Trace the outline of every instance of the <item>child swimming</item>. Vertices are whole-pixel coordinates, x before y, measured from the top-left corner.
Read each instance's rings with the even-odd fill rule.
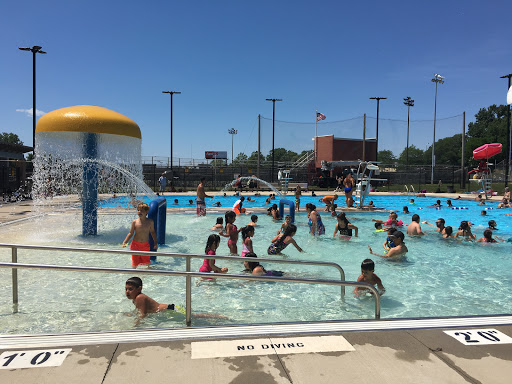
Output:
[[[138,203],[137,210],[138,219],[133,220],[130,230],[122,244],[124,248],[133,236],[133,239],[130,245],[130,250],[147,251],[151,251],[149,241],[149,234],[152,238],[154,243],[153,249],[156,251],[158,248],[157,239],[154,227],[154,223],[152,219],[146,218],[149,211],[149,206],[144,203]],[[132,267],[136,269],[138,265],[150,265],[150,256],[132,255]]]
[[[253,248],[252,241],[251,237],[254,236],[255,230],[254,226],[247,225],[241,229],[242,239],[242,247],[243,245],[241,256],[242,257],[246,256],[246,254],[251,253],[253,252]]]
[[[385,288],[382,283],[381,279],[374,273],[375,265],[372,259],[365,259],[361,265],[361,275],[358,277],[357,282],[363,282],[368,283],[374,286],[376,285],[379,291],[379,294],[382,295],[385,293]],[[357,287],[354,290],[354,294],[357,296],[370,292],[367,288]]]
[[[251,221],[248,225],[253,227],[257,226],[258,216],[253,214],[252,216],[251,214]]]
[[[141,292],[143,284],[141,279],[138,277],[131,277],[126,281],[125,286],[125,294],[128,299],[132,300],[135,306],[139,313],[140,318],[146,317],[145,316],[150,313],[155,313],[162,312],[168,310],[179,312],[184,314],[184,309],[174,304],[160,304],[153,299],[146,295]]]
[[[284,233],[289,224],[291,224],[291,219],[292,219],[290,215],[286,215],[285,217],[285,221],[281,226],[279,230],[278,229],[277,234],[282,233],[280,232]]]
[[[204,272],[225,273],[229,272],[227,267],[218,268],[215,264],[215,259],[204,259],[202,265],[199,270],[199,272]],[[215,234],[211,234],[208,238],[207,243],[205,249],[205,255],[216,255],[216,250],[220,244],[220,239],[219,235]]]
[[[273,238],[272,242],[267,251],[268,255],[273,255],[280,254],[282,250],[284,250],[291,242],[299,252],[304,252],[297,244],[293,238],[298,228],[293,224],[289,224],[284,233],[280,233]]]
[[[354,236],[357,237],[358,235],[358,227],[350,223],[346,217],[345,212],[340,212],[336,217],[337,219],[337,223],[334,230],[333,238],[339,233],[340,238],[348,238],[352,237],[354,230]]]
[[[217,217],[216,222],[216,224],[209,229],[212,231],[221,231],[223,228],[223,218],[221,217]]]
[[[234,223],[236,220],[236,216],[235,212],[231,211],[227,211],[225,214],[225,218],[226,224],[225,229],[226,233],[225,234],[221,232],[220,235],[224,237],[228,237],[228,246],[230,250],[231,254],[236,255],[238,254],[237,243],[239,235],[238,235],[240,231]]]
[[[283,271],[276,271],[266,270],[259,262],[253,261],[245,261],[244,264],[246,271],[248,271],[253,275],[277,276],[279,277],[283,275]],[[256,258],[257,256],[256,254],[251,252],[251,253],[246,254],[246,257]]]

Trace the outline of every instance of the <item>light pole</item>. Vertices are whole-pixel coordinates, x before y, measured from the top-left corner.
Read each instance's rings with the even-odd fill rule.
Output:
[[[435,139],[436,123],[437,101],[437,87],[438,83],[444,84],[444,77],[438,74],[435,74],[433,79],[430,80],[435,83],[435,101],[434,122],[433,136],[432,153],[432,163],[431,180],[431,184],[435,183],[434,182],[434,178],[435,156]]]
[[[511,136],[512,127],[510,124],[510,105],[508,105],[508,100],[507,103],[507,147],[508,147],[506,152],[508,157],[508,161],[506,161],[505,184],[505,186],[508,186],[510,168],[511,160],[512,140],[511,142],[512,134]],[[508,78],[508,92],[510,92],[512,74],[508,74],[508,75],[501,76],[500,78]]]
[[[237,129],[236,131],[234,128],[232,128],[228,130],[228,133],[232,135],[232,160],[231,164],[233,163],[233,159],[234,159],[233,155],[234,141],[234,135],[238,134],[237,133]]]
[[[373,99],[377,101],[377,110],[376,129],[376,151],[375,160],[378,161],[378,138],[379,120],[379,104],[380,100],[384,99],[388,99],[385,97],[371,97],[368,99]]]
[[[173,178],[173,172],[172,174],[173,168],[173,95],[176,94],[181,94],[181,92],[173,91],[162,91],[162,93],[169,94],[170,94],[170,164],[171,174]]]
[[[410,118],[409,120],[410,112],[410,107],[414,106],[414,100],[410,99],[412,98],[408,96],[409,97],[404,98],[404,105],[407,105],[408,107],[408,118],[407,133],[407,137],[406,156],[406,167],[408,167],[409,155],[408,157],[409,141],[409,130]]]
[[[19,50],[32,52],[33,56],[33,112],[33,154],[35,158],[35,142],[36,120],[36,53],[45,54],[47,53],[41,50],[42,46],[33,46],[32,48],[24,47],[19,47]]]
[[[271,177],[271,182],[274,182],[274,163],[275,157],[274,148],[275,128],[275,102],[278,101],[282,101],[282,99],[266,99],[266,101],[272,101],[273,103],[273,121],[272,140],[272,158]]]

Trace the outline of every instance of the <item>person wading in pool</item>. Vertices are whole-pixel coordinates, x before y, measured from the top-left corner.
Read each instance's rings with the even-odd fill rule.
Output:
[[[389,250],[387,254],[383,255],[378,254],[373,251],[370,245],[368,245],[369,250],[370,254],[381,257],[386,258],[391,258],[395,257],[404,256],[408,251],[408,250],[404,242],[404,234],[400,231],[396,231],[391,235],[389,236],[390,240],[396,245]]]
[[[199,184],[197,188],[197,192],[196,205],[197,203],[196,211],[198,216],[205,216],[206,214],[206,207],[205,198],[212,198],[213,200],[213,196],[210,196],[206,194],[204,190],[204,186],[206,178],[202,177]]]

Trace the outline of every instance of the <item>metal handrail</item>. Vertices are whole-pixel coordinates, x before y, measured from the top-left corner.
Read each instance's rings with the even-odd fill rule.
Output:
[[[345,274],[343,268],[336,263],[331,262],[299,260],[262,258],[254,258],[246,257],[242,258],[238,256],[205,255],[176,253],[158,252],[153,252],[137,251],[137,255],[148,256],[158,256],[178,258],[187,258],[187,272],[190,272],[190,258],[211,259],[241,261],[261,261],[274,263],[289,264],[316,265],[336,268],[340,273],[340,280],[345,281]],[[124,254],[129,255],[133,254],[133,251],[129,250],[116,250],[102,249],[86,248],[66,247],[44,246],[29,245],[0,243],[0,248],[12,248],[13,252],[14,248],[19,249],[46,250],[56,251],[77,252],[102,253]],[[345,287],[341,286],[341,298],[343,299],[345,295]],[[14,259],[14,253],[13,254],[13,262],[17,262]]]
[[[361,287],[372,291],[375,298],[375,319],[380,319],[380,295],[377,289],[372,285],[368,283],[359,282],[341,281],[322,279],[297,278],[270,276],[241,275],[235,274],[220,274],[215,274],[215,278],[226,279],[242,279],[260,281],[280,281],[290,283],[319,284]],[[58,270],[82,272],[94,272],[113,273],[134,274],[134,269],[106,268],[54,265],[15,263],[17,262],[8,263],[0,262],[0,268],[10,268],[14,270],[20,269],[37,269]],[[191,277],[212,278],[212,274],[203,272],[184,272],[156,270],[137,270],[137,274],[161,275],[180,276],[186,278],[186,325],[191,326]]]

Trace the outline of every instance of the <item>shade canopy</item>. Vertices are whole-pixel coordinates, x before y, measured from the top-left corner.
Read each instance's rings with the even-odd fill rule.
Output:
[[[487,159],[493,156],[502,152],[502,144],[500,143],[492,143],[490,144],[485,144],[477,148],[473,151],[473,158],[476,159]]]

